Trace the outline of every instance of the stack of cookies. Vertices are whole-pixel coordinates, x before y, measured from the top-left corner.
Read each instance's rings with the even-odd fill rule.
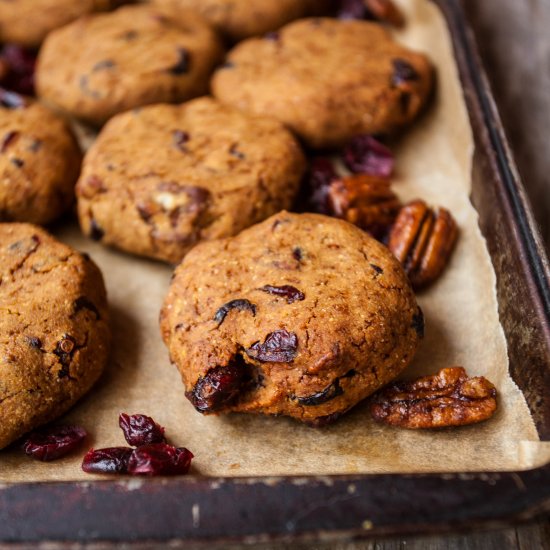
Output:
[[[202,414],[236,411],[290,416],[317,427],[330,422],[400,374],[413,358],[423,332],[423,318],[404,268],[388,249],[345,216],[321,208],[311,214],[307,180],[313,158],[345,147],[358,136],[393,135],[414,121],[427,104],[433,89],[433,69],[427,57],[401,46],[382,22],[355,18],[385,17],[359,0],[359,17],[344,10],[336,18],[335,2],[304,0],[161,0],[142,3],[97,0],[16,0],[0,4],[0,40],[36,59],[34,99],[7,89],[0,90],[0,308],[0,448],[34,427],[63,413],[90,388],[105,366],[109,344],[108,313],[102,276],[91,260],[61,244],[33,224],[48,224],[69,211],[75,203],[82,231],[91,238],[122,251],[178,265],[161,314],[162,335],[183,378],[187,397]],[[98,134],[83,158],[70,126],[76,121],[94,127]],[[385,6],[396,20],[396,8],[387,1],[373,3]],[[343,197],[351,206],[356,197]]]

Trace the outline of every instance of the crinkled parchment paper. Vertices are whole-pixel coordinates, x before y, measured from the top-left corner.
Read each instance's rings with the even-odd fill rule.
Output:
[[[60,239],[90,254],[104,272],[112,310],[113,352],[109,367],[96,388],[61,421],[83,425],[92,434],[87,446],[104,447],[126,444],[116,422],[121,411],[149,414],[167,428],[167,435],[175,444],[188,447],[196,455],[192,474],[219,476],[487,470],[506,470],[533,467],[549,459],[548,448],[539,441],[524,398],[509,376],[506,344],[498,318],[495,291],[495,278],[486,247],[477,225],[477,215],[469,200],[472,138],[448,32],[440,11],[427,0],[400,0],[409,21],[407,28],[397,34],[399,40],[415,49],[427,52],[438,68],[438,95],[430,110],[397,144],[397,175],[394,188],[403,200],[419,197],[451,209],[462,231],[449,268],[434,286],[417,297],[426,315],[426,338],[407,375],[411,377],[431,373],[445,366],[462,365],[473,375],[486,375],[499,390],[499,408],[495,417],[486,423],[463,428],[438,431],[407,431],[373,424],[364,403],[331,427],[315,430],[288,419],[235,415],[220,417],[199,415],[188,402],[176,368],[171,366],[158,330],[158,313],[172,273],[169,267],[107,249],[82,237],[75,225],[58,230]],[[38,463],[14,448],[0,453],[0,481],[18,482],[25,481],[93,479],[79,469],[82,453],[51,463]]]

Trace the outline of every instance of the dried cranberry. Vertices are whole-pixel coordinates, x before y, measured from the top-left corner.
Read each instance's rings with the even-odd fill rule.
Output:
[[[122,412],[119,417],[119,425],[123,432],[126,440],[131,446],[138,446],[156,443],[165,443],[166,439],[164,436],[165,428],[156,423],[151,417],[139,414],[129,415]]]
[[[82,310],[87,310],[94,314],[96,319],[97,320],[101,319],[100,313],[95,305],[88,298],[84,296],[79,296],[81,297],[77,298],[73,304],[73,311],[75,315]]]
[[[108,474],[127,473],[128,469],[128,462],[133,451],[133,449],[125,447],[110,447],[112,448],[95,449],[90,449],[83,459],[82,466],[83,471],[90,473],[99,473]]]
[[[186,396],[192,403],[199,412],[213,412],[231,404],[237,398],[239,394],[247,385],[250,380],[250,374],[249,369],[240,356],[232,363],[226,366],[220,366],[214,367],[208,370],[204,377],[200,376],[192,391],[186,392]]]
[[[184,131],[180,130],[175,130],[172,132],[173,142],[175,147],[184,152],[186,151],[185,143],[189,142],[190,137],[188,133]]]
[[[38,460],[45,461],[51,461],[57,459],[66,455],[78,447],[87,436],[87,432],[82,428],[78,426],[54,426],[30,434],[23,443],[23,449],[26,454]]]
[[[305,295],[301,291],[294,287],[290,285],[276,286],[266,285],[259,289],[267,293],[274,295],[279,296],[286,298],[288,304],[290,304],[296,301],[305,299]]]
[[[164,443],[158,443],[139,447],[133,450],[128,462],[128,473],[135,475],[183,475],[188,473],[194,455],[187,449],[182,447],[178,448]]]
[[[189,71],[190,59],[190,54],[185,48],[179,47],[178,50],[178,56],[179,58],[177,63],[169,69],[170,73],[177,76],[185,74]]]
[[[100,241],[103,237],[105,232],[93,217],[90,221],[90,225],[89,234],[90,238],[96,241]]]
[[[218,323],[218,327],[222,324],[226,316],[231,310],[236,309],[240,311],[250,311],[254,317],[256,313],[256,306],[246,299],[235,299],[225,304],[218,309],[213,319],[214,321]]]
[[[329,159],[322,157],[318,157],[313,159],[310,165],[308,180],[306,184],[307,188],[306,206],[308,210],[324,214],[328,214],[328,190],[332,181],[338,178],[337,174],[332,163]]]
[[[417,313],[413,315],[412,320],[411,326],[416,332],[419,338],[424,338],[424,327],[425,327],[423,311],[419,306],[417,312]]]
[[[2,80],[2,85],[7,88],[16,92],[27,95],[34,95],[34,73],[36,61],[36,52],[11,44],[7,44],[0,50],[0,58],[6,62],[8,69],[6,76]]]
[[[296,400],[303,406],[314,406],[322,404],[331,400],[338,396],[343,394],[343,391],[339,383],[339,378],[337,378],[328,386],[321,391],[311,395],[302,397],[296,396]]]
[[[10,131],[6,133],[2,139],[0,146],[0,152],[5,152],[10,145],[19,137],[20,133],[21,132],[15,131]]]
[[[392,77],[392,83],[394,86],[398,86],[403,83],[409,81],[414,81],[419,79],[419,75],[412,65],[408,62],[402,59],[394,59],[392,62],[394,71]]]
[[[282,329],[268,334],[263,343],[257,342],[253,344],[250,348],[246,350],[247,355],[252,358],[264,362],[292,362],[297,353],[298,341],[296,334]]]
[[[387,178],[392,175],[394,167],[394,157],[392,151],[384,145],[369,135],[364,134],[355,137],[343,150],[343,160],[346,166],[354,173],[362,173]]]
[[[340,0],[340,6],[338,12],[338,17],[341,19],[373,19],[373,16],[369,9],[368,9],[364,0]]]

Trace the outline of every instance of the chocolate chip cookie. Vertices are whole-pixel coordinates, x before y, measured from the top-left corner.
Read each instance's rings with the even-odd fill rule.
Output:
[[[156,4],[167,8],[176,14],[178,10],[188,8],[197,11],[212,25],[232,42],[236,42],[242,39],[276,30],[283,25],[301,17],[326,14],[330,6],[330,0],[154,0]]]
[[[427,101],[433,84],[432,68],[427,58],[400,45],[392,39],[388,31],[376,23],[361,21],[321,18],[301,20],[287,25],[274,35],[246,40],[230,51],[227,62],[215,72],[212,81],[213,94],[221,101],[258,114],[270,114],[288,126],[312,147],[320,148],[341,146],[357,134],[373,134],[390,132],[404,126],[413,120]]]
[[[110,336],[105,289],[100,271],[91,260],[56,240],[43,230],[33,225],[2,223],[0,230],[0,449],[28,431],[61,415],[89,390],[106,365]]]
[[[99,126],[116,113],[138,106],[159,102],[179,102],[202,94],[207,90],[210,74],[222,55],[222,47],[213,30],[195,12],[180,12],[176,22],[157,8],[142,5],[124,7],[108,14],[97,14],[82,18],[49,34],[39,53],[36,74],[36,88],[40,97],[74,116]]]
[[[66,24],[83,15],[97,11],[104,11],[126,2],[122,0],[5,0],[0,2],[0,41],[17,44],[28,47],[38,47],[49,32]]]
[[[411,362],[423,333],[423,318],[403,269],[387,249],[358,228],[344,221],[315,214],[293,214],[281,212],[231,238],[200,244],[191,251],[176,270],[161,313],[161,330],[172,360],[180,370],[188,398],[201,413],[243,412],[290,416],[314,426],[332,421],[399,374]]]
[[[29,102],[22,97],[12,93],[0,91],[0,221],[21,221],[42,224],[48,223],[56,218],[70,207],[74,200],[74,186],[79,175],[81,156],[80,149],[67,123],[59,116],[46,107],[35,102]]]
[[[210,98],[201,98],[178,106],[157,105],[121,114],[109,121],[85,157],[82,173],[77,185],[78,211],[82,230],[91,237],[130,252],[176,263],[199,241],[230,236],[292,204],[305,168],[305,161],[297,141],[279,122],[271,119],[245,114]]]

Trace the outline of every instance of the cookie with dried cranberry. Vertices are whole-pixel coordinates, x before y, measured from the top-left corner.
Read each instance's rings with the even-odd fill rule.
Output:
[[[288,126],[311,147],[322,148],[342,146],[355,135],[392,132],[411,123],[428,100],[433,84],[432,67],[426,56],[412,51],[395,42],[387,30],[378,24],[364,21],[319,18],[301,20],[285,26],[276,35],[249,39],[239,44],[229,53],[227,62],[215,72],[211,83],[213,93],[220,101],[257,114],[268,113]]]
[[[302,17],[325,14],[329,11],[331,0],[153,0],[157,5],[165,7],[176,13],[182,9],[193,9],[202,15],[207,21],[232,42],[236,42],[249,37],[274,31],[286,23]]]
[[[39,227],[28,224],[2,223],[0,229],[0,449],[35,427],[53,420],[65,412],[90,389],[106,365],[110,338],[109,315],[104,284],[99,270],[91,260],[56,240]]]
[[[17,44],[27,47],[38,47],[49,32],[71,22],[79,17],[94,12],[107,10],[132,0],[5,0],[0,2],[0,42]]]
[[[284,208],[290,207],[297,192],[305,166],[304,156],[295,138],[276,120],[242,113],[234,108],[205,97],[180,105],[156,105],[118,115],[109,121],[86,155],[77,188],[78,211],[82,230],[93,238],[126,251],[174,263],[178,262],[197,242],[230,236]]]
[[[161,330],[172,360],[180,371],[188,397],[198,411],[205,413],[245,412],[289,416],[313,425],[321,425],[335,419],[394,378],[412,361],[423,332],[423,318],[403,269],[387,249],[358,228],[344,221],[315,214],[294,214],[282,212],[232,238],[200,244],[191,251],[176,270],[161,313]]]
[[[81,152],[74,136],[65,120],[45,106],[35,102],[30,102],[15,94],[6,92],[0,92],[0,222],[11,221],[29,222],[43,224],[53,221],[70,207],[74,200],[74,186],[79,174],[81,158]]]
[[[201,95],[207,91],[210,75],[223,53],[218,37],[202,18],[193,12],[181,12],[177,19],[171,18],[158,8],[142,5],[124,7],[112,12],[84,17],[49,34],[40,51],[36,71],[36,89],[40,97],[75,117],[96,125],[102,124],[116,113],[143,105],[161,102],[179,102]]]

